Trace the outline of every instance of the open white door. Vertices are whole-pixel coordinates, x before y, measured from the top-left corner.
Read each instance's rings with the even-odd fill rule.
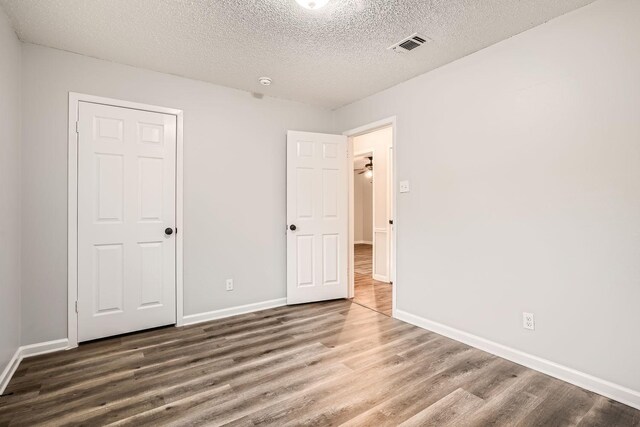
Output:
[[[287,138],[287,304],[294,304],[348,297],[348,217],[347,136],[289,131]]]

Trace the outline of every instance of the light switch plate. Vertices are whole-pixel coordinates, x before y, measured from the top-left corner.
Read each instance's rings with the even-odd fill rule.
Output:
[[[399,188],[400,193],[407,193],[410,191],[409,186],[409,181],[407,180],[403,181],[400,181],[400,190]]]

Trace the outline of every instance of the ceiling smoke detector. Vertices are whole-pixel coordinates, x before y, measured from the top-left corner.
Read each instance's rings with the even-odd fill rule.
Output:
[[[392,50],[397,53],[406,53],[411,51],[431,41],[428,37],[415,33],[410,36],[405,38],[398,42],[388,48],[388,50]]]
[[[320,9],[328,3],[328,0],[296,0],[297,3],[303,7],[307,9],[314,10]]]
[[[268,77],[260,77],[258,80],[259,83],[264,86],[268,86],[271,85],[272,81],[272,79]]]

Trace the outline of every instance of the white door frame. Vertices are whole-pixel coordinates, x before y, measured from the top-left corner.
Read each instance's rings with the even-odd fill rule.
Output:
[[[79,111],[79,102],[86,102],[166,114],[175,115],[177,120],[176,139],[176,281],[176,326],[182,326],[184,322],[183,315],[183,237],[184,233],[183,218],[183,110],[137,103],[79,93],[69,92],[68,141],[68,317],[68,348],[78,347],[78,317],[76,309],[78,290],[78,262],[77,257],[78,247],[78,135],[76,131]]]
[[[392,129],[392,146],[393,152],[391,170],[391,217],[395,223],[391,226],[390,252],[390,279],[392,283],[392,317],[396,317],[397,288],[398,286],[396,275],[397,213],[397,193],[396,189],[397,177],[396,157],[397,137],[396,115],[343,132],[343,135],[348,136],[348,154],[350,169],[348,186],[349,196],[349,258],[348,262],[349,282],[349,298],[353,298],[354,294],[354,227],[353,219],[354,217],[354,197],[353,190],[354,186],[353,167],[354,156],[353,147],[353,137],[359,136],[365,134],[390,126]]]

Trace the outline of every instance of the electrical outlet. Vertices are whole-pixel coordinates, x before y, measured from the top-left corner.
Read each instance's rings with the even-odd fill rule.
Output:
[[[233,279],[227,279],[226,282],[226,290],[228,291],[232,291],[234,288]]]
[[[409,182],[410,181],[405,180],[404,181],[400,181],[399,189],[400,193],[407,193],[410,191]]]
[[[523,319],[522,317],[523,323],[523,328],[531,330],[535,330],[535,325],[534,314],[532,313],[523,312]]]

